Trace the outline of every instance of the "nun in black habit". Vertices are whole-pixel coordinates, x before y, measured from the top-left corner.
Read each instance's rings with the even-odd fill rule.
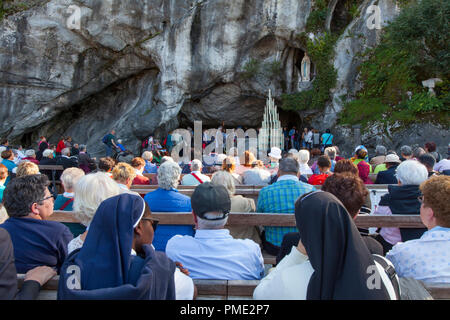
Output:
[[[263,300],[291,299],[300,300],[389,300],[390,296],[372,256],[362,239],[351,217],[343,205],[332,193],[317,191],[302,196],[296,201],[295,208],[296,223],[300,234],[300,240],[297,247],[292,247],[290,254],[284,257],[280,262],[259,284],[256,288],[253,295],[254,299]]]
[[[89,231],[82,248],[71,253],[64,263],[61,269],[58,292],[58,299],[81,299],[85,300],[98,299],[131,299],[158,300],[175,299],[175,290],[174,277],[175,263],[168,258],[164,253],[155,251],[150,244],[153,239],[153,231],[157,223],[150,215],[150,211],[141,197],[126,193],[107,199],[101,203],[89,227]]]
[[[339,200],[332,193],[318,191],[308,194],[298,199],[295,208],[296,223],[300,233],[302,242],[314,271],[310,279],[307,289],[307,300],[335,300],[339,299],[372,300],[389,300],[390,296],[382,280],[377,288],[372,286],[370,277],[376,276],[377,271],[374,260],[367,247],[362,240],[360,234],[348,212]]]

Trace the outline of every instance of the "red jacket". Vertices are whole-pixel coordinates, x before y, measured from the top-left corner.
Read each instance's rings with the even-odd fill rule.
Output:
[[[132,183],[132,185],[150,185],[150,183],[149,178],[148,178],[144,176],[137,175],[134,179]]]
[[[322,185],[325,181],[330,175],[331,174],[314,174],[308,179],[308,183],[312,185]]]
[[[61,152],[65,147],[65,145],[64,140],[60,140],[57,145],[56,152],[62,153]]]
[[[24,157],[26,158],[22,158],[22,160],[26,160],[34,163],[38,165],[39,165],[39,161],[37,159],[30,157]]]

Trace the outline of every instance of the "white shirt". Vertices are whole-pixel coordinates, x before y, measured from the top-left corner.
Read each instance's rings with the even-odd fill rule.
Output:
[[[262,185],[264,186],[269,184],[271,177],[271,175],[269,171],[259,168],[253,168],[251,169],[246,171],[242,174],[243,178],[243,183],[246,185]]]
[[[74,198],[74,193],[72,192],[73,193],[65,192],[63,193],[63,197],[70,198]]]
[[[304,136],[305,142],[309,143],[313,142],[312,141],[313,134],[312,131],[310,131]]]
[[[445,170],[446,170],[450,169],[450,160],[446,159],[444,159],[435,164],[435,165],[433,169],[434,171],[441,172]]]
[[[174,279],[176,292],[176,300],[192,300],[194,295],[194,284],[192,279],[188,276],[181,272],[178,267],[176,267],[174,275]]]
[[[200,183],[192,174],[193,172],[202,182],[209,182],[212,180],[207,176],[200,173],[202,172],[198,171],[192,171],[191,174],[188,174],[187,174],[183,176],[181,184],[183,185],[190,186],[195,186],[200,184]]]
[[[312,175],[313,173],[310,167],[305,163],[301,163],[300,166],[300,173],[303,175],[311,174]]]
[[[178,261],[182,263],[184,267],[188,269],[193,279],[210,279],[233,280],[256,280],[261,278],[264,273],[264,262],[259,245],[250,239],[233,239],[228,229],[197,229],[194,237],[188,236],[175,235],[167,242],[166,251],[167,256],[174,261]]]
[[[299,252],[296,247],[292,247],[291,252],[281,260],[279,264],[264,278],[260,282],[258,286],[254,289],[253,298],[256,300],[306,300],[307,288],[311,277],[314,271],[307,256]]]
[[[289,174],[285,174],[285,175],[278,177],[277,182],[279,181],[288,180],[294,181],[298,182],[299,180],[299,178],[297,176]]]
[[[119,189],[120,187],[120,192],[121,194],[126,193],[132,194],[135,195],[140,196],[137,192],[131,191],[126,185],[118,183]]]

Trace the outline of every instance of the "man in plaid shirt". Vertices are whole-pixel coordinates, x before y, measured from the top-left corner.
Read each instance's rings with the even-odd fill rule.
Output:
[[[294,214],[295,202],[302,194],[317,190],[311,185],[299,181],[299,164],[294,158],[288,157],[279,161],[278,177],[277,182],[261,189],[258,198],[257,213],[289,213]],[[265,227],[263,239],[263,248],[268,254],[277,255],[284,235],[289,232],[295,232],[298,230],[294,227]]]

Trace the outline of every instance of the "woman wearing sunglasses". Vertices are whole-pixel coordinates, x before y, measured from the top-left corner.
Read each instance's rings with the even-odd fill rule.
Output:
[[[151,216],[151,212],[149,208],[141,197],[125,193],[105,200],[99,206],[89,227],[89,231],[82,247],[72,252],[62,266],[58,291],[58,299],[132,299],[155,300],[168,300],[178,298],[192,298],[194,293],[194,287],[191,279],[177,270],[175,263],[167,257],[164,253],[155,251],[151,244],[158,221]]]

